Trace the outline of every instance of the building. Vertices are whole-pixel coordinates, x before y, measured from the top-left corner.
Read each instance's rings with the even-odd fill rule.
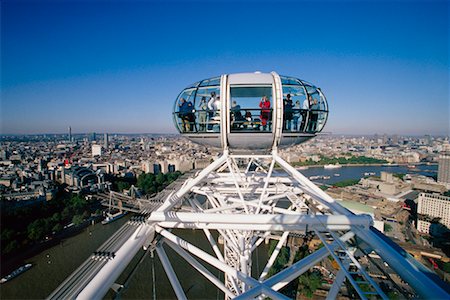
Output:
[[[441,183],[445,184],[449,189],[450,187],[450,151],[444,151],[440,154],[438,162],[438,182]]]
[[[102,146],[100,145],[93,144],[92,147],[92,157],[99,156],[103,155],[102,154]]]
[[[417,223],[417,228],[419,232],[430,234],[437,234],[441,231],[450,229],[450,197],[443,196],[438,194],[421,193],[418,198],[418,203],[417,212],[419,216]]]
[[[105,133],[104,136],[104,148],[107,149],[108,149],[109,145],[109,138],[108,133]]]

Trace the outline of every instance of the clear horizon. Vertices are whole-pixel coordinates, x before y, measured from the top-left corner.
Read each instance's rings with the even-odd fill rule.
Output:
[[[120,1],[108,3],[101,1],[6,1],[1,2],[1,79],[0,134],[23,134],[66,133],[68,125],[78,132],[102,132],[145,133],[149,132],[176,133],[172,120],[172,106],[179,92],[191,83],[222,74],[259,71],[266,72],[274,71],[306,80],[321,88],[329,101],[330,113],[324,131],[347,135],[367,135],[380,134],[448,136],[450,132],[449,59],[449,2],[440,0],[422,1],[297,1],[211,1]]]

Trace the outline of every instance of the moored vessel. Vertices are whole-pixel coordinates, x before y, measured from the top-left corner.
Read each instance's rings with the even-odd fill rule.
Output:
[[[0,282],[2,284],[7,282],[11,280],[21,274],[28,270],[32,267],[32,264],[27,264],[23,266],[22,266],[15,270],[13,272],[6,276],[1,279]]]

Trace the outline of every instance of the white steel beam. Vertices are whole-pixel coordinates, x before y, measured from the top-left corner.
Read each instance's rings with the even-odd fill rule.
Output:
[[[234,297],[235,295],[228,290],[222,281],[221,281],[209,271],[200,263],[196,260],[190,255],[184,249],[172,242],[168,240],[165,240],[165,243],[174,250],[182,257],[201,274],[220,289],[221,290],[229,297]]]
[[[158,209],[158,211],[167,211],[179,202],[180,198],[190,191],[193,187],[199,183],[205,178],[213,171],[220,167],[227,161],[228,157],[228,151],[224,151],[222,156],[220,157],[204,169],[193,179],[189,181],[186,181],[186,184],[182,186],[182,188],[175,193],[170,195],[162,205]]]
[[[282,235],[276,246],[267,263],[259,278],[259,280],[263,280],[265,278],[276,259],[279,253],[289,234],[289,232],[287,231],[282,234]]]
[[[305,187],[305,192],[309,191],[309,194],[315,198],[316,198],[325,205],[331,208],[334,215],[335,214],[348,215],[352,213],[347,209],[336,203],[336,201],[317,186],[307,179],[306,177],[285,161],[273,150],[273,156],[276,162],[287,172],[295,179],[301,184]]]
[[[154,212],[149,216],[148,221],[153,222],[177,222],[186,223],[227,224],[234,225],[238,224],[257,225],[292,225],[291,228],[296,226],[305,225],[334,225],[363,226],[367,228],[373,224],[372,218],[368,215],[306,215],[302,214],[294,215],[268,214],[249,215],[243,214],[220,214],[173,212]],[[252,230],[250,226],[248,230]]]
[[[381,237],[382,233],[379,233],[372,228],[369,230],[355,230],[356,235],[373,248],[377,254],[381,256],[389,265],[394,270],[399,274],[401,278],[412,286],[423,299],[449,299],[449,294],[439,285],[426,274],[433,274],[433,273],[415,260],[403,249],[396,245],[392,245],[393,242],[383,235],[384,239]]]
[[[178,299],[183,299],[187,300],[186,296],[181,286],[175,273],[165,252],[161,244],[159,244],[155,247],[157,252],[164,269],[168,277],[171,284]]]
[[[328,300],[332,300],[337,298],[337,296],[346,277],[344,271],[341,269],[340,269],[337,274],[335,279],[329,291],[326,299]]]
[[[186,241],[180,238],[161,227],[156,224],[156,231],[161,234],[165,238],[170,241],[181,247],[206,262],[230,276],[242,281],[251,286],[259,285],[259,282],[251,277],[231,267],[214,257],[193,245]]]
[[[289,267],[272,276],[261,283],[264,287],[273,289],[273,290],[277,291],[282,288],[290,282],[311,268],[316,264],[328,256],[330,254],[326,248],[321,248]],[[260,287],[256,286],[251,289],[237,297],[234,299],[246,299],[251,298],[246,296],[255,294],[254,289],[258,289]],[[342,241],[346,241],[350,239],[354,236],[353,232],[348,232],[339,238]],[[333,249],[338,247],[338,243],[334,242],[329,246]]]
[[[105,265],[95,276],[83,290],[78,294],[77,299],[101,299],[106,293],[136,254],[145,242],[154,234],[154,227],[144,224],[136,228],[136,229],[132,236],[121,244],[119,250],[116,251],[114,259],[108,261]]]

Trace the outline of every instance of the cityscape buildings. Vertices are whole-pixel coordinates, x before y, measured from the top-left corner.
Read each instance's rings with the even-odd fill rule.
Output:
[[[441,162],[442,152],[447,142],[446,137],[418,137],[398,136],[398,144],[393,144],[387,136],[385,144],[382,139],[372,136],[345,136],[323,135],[301,145],[280,150],[280,155],[298,168],[308,168],[309,164],[321,164],[328,159],[345,160],[355,157],[362,159],[366,157],[380,159],[386,162],[378,164],[380,177],[361,174],[359,181],[350,186],[338,187],[328,183],[326,192],[353,212],[369,214],[374,219],[376,227],[413,254],[420,260],[422,253],[429,253],[447,259],[443,252],[431,246],[423,237],[445,234],[448,223],[448,210],[449,198],[443,195],[448,189],[436,180],[438,176],[436,165]],[[66,191],[72,193],[88,192],[95,193],[108,189],[108,176],[123,180],[130,178],[136,178],[145,173],[168,173],[176,171],[188,172],[194,169],[202,169],[218,157],[218,149],[198,145],[176,135],[124,135],[116,134],[108,135],[108,148],[89,140],[90,135],[74,134],[70,143],[65,135],[2,137],[0,151],[0,190],[2,207],[19,207],[51,201],[55,198],[60,185],[66,186]],[[402,166],[406,170],[406,174],[393,174],[383,170],[382,164],[392,166]],[[415,211],[419,214],[416,223],[417,229],[409,225],[408,219]],[[343,173],[342,168],[332,169],[332,173]],[[427,171],[428,176],[420,175],[423,170]],[[310,170],[321,169],[311,166]],[[421,251],[416,250],[419,244]],[[423,263],[427,264],[426,258]]]

